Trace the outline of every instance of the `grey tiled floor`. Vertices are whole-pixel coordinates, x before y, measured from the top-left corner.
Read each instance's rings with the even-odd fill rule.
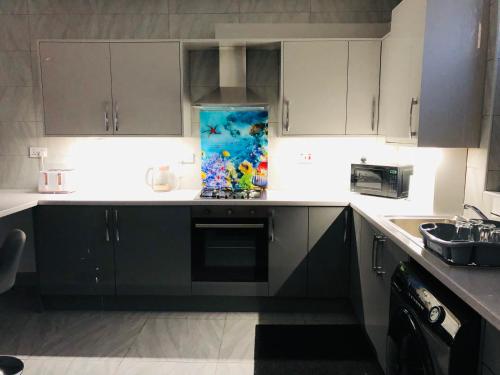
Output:
[[[24,309],[6,310],[0,307],[0,354],[16,355],[25,361],[25,375],[42,374],[58,375],[67,374],[119,374],[130,375],[149,374],[250,375],[254,373],[253,361],[255,329],[256,324],[348,324],[357,323],[349,309],[333,314],[273,314],[259,313],[138,312],[66,311],[48,311],[41,314]]]

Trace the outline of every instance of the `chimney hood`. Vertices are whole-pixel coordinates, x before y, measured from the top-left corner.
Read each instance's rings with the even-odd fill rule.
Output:
[[[246,47],[240,46],[219,46],[219,87],[212,92],[196,101],[193,105],[200,108],[213,107],[264,107],[268,105],[267,101],[260,97],[251,90],[246,87]]]

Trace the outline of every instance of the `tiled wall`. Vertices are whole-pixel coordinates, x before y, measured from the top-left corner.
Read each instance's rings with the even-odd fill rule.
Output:
[[[500,48],[499,29],[500,25],[498,0],[490,0],[490,18],[488,44],[488,52],[482,124],[480,147],[468,150],[467,173],[465,195],[465,202],[482,208],[485,212],[489,212],[491,204],[490,196],[483,193],[487,190],[500,192],[500,77],[497,73],[497,69],[500,58]]]
[[[43,138],[42,108],[38,86],[37,39],[64,38],[108,39],[191,38],[210,38],[214,36],[214,24],[219,23],[277,23],[386,22],[390,19],[390,10],[400,0],[0,0],[0,188],[31,188],[35,186],[39,161],[27,157],[28,145],[45,146],[49,147],[49,161],[56,162],[65,158],[78,141],[68,138]],[[275,90],[274,83],[257,83],[255,89],[259,91]],[[196,94],[214,83],[197,81],[193,87]]]

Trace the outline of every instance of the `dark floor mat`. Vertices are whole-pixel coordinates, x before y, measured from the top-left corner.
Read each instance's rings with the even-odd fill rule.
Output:
[[[375,355],[363,329],[357,325],[258,325],[256,329],[255,348],[255,375],[350,375],[383,375],[382,371],[376,360]]]

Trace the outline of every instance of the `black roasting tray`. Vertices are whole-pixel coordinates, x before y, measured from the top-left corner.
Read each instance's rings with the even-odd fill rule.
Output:
[[[424,223],[419,226],[420,233],[422,234],[425,247],[438,255],[447,263],[451,265],[464,266],[479,266],[500,267],[500,243],[467,241],[456,239],[456,229],[454,224],[444,223]],[[486,223],[490,223],[500,227],[500,222],[496,221],[483,221]]]

